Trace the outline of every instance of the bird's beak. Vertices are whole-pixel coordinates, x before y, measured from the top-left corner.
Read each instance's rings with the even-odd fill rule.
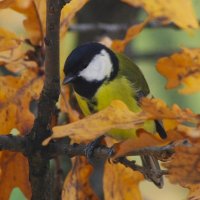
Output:
[[[66,76],[65,77],[62,83],[64,85],[65,85],[73,81],[76,77],[77,76],[68,75]]]

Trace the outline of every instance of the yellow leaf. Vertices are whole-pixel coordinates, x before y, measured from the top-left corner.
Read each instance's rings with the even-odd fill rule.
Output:
[[[61,15],[60,26],[61,27],[60,32],[61,36],[62,36],[66,33],[67,29],[69,26],[72,20],[76,14],[89,0],[71,0],[70,2],[65,5],[62,9]]]
[[[44,36],[45,25],[44,14],[45,16],[46,10],[46,1],[44,0],[36,0],[38,1],[30,0],[25,1],[23,0],[15,0],[10,6],[10,8],[26,16],[26,18],[23,22],[25,28],[28,33],[30,39],[33,44],[36,45],[41,44],[39,43],[43,42]]]
[[[0,28],[0,51],[4,51],[16,48],[17,47],[21,44],[22,41],[18,38],[16,34],[2,28]]]
[[[47,145],[50,140],[54,138],[61,138],[67,136],[71,138],[76,141],[88,141],[93,140],[99,136],[104,134],[108,131],[115,128],[120,129],[129,129],[133,128],[137,129],[142,127],[143,123],[147,120],[160,119],[160,120],[165,119],[171,119],[177,121],[178,123],[187,122],[187,121],[195,124],[199,123],[199,116],[188,109],[181,109],[178,105],[174,105],[170,108],[162,101],[158,99],[151,99],[143,98],[141,104],[143,111],[139,113],[135,113],[131,112],[125,104],[119,100],[114,100],[108,107],[101,111],[76,122],[66,125],[61,126],[57,126],[53,128],[53,133],[50,137],[43,141],[43,145]],[[174,123],[176,122],[172,122],[175,129]]]
[[[73,123],[67,125],[59,126],[53,128],[53,134],[42,143],[45,145],[53,138],[58,138],[66,136],[68,136],[77,141],[85,141],[92,140],[99,136],[103,134],[107,131],[113,128],[126,129],[132,128],[136,128],[140,127],[147,118],[147,117],[148,116],[143,113],[138,113],[136,114],[130,111],[126,105],[122,102],[118,100],[116,100],[112,102],[110,106],[103,110],[99,112],[89,116],[83,119]]]
[[[183,82],[184,88],[179,90],[180,93],[187,94],[196,92],[200,91],[200,49],[188,49],[184,48],[181,52],[177,53],[174,54],[169,57],[165,57],[158,60],[157,65],[157,69],[162,75],[166,77],[168,82],[167,83],[166,88],[170,89],[176,87]]]
[[[187,121],[196,124],[199,122],[199,118],[198,114],[193,113],[190,109],[182,109],[176,104],[172,105],[171,108],[167,106],[167,104],[163,101],[162,100],[153,98],[154,99],[143,98],[141,101],[141,106],[143,110],[151,115],[151,117],[149,118],[156,119],[167,119],[174,120],[177,122],[183,122]],[[174,125],[177,124],[173,121],[171,122],[174,124],[171,126],[175,127]],[[169,124],[168,125],[169,127]]]
[[[29,110],[31,101],[38,98],[42,88],[43,82],[42,77],[38,77],[38,73],[30,70],[25,70],[21,75],[17,77],[11,76],[1,76],[0,79],[0,125],[0,133],[3,134],[9,133],[14,127],[19,130],[22,135],[30,131],[32,127],[34,119],[34,115]],[[28,164],[27,160],[23,155],[15,153],[9,152],[2,152],[0,158],[1,173],[0,174],[0,199],[9,199],[10,193],[14,187],[19,187],[29,200],[32,192],[29,184],[28,169]]]
[[[114,51],[119,52],[123,52],[127,44],[139,34],[148,23],[150,20],[150,18],[147,18],[144,22],[140,23],[141,24],[131,26],[126,33],[126,34],[124,38],[125,39],[119,40],[113,40],[111,47]]]
[[[140,181],[143,180],[143,175],[138,172],[131,170],[133,169],[128,168],[121,164],[111,164],[107,162],[106,161],[105,167],[103,181],[105,200],[128,200],[132,199],[137,200],[142,200],[141,194],[140,193],[139,186],[138,186]]]
[[[148,14],[155,18],[161,19],[164,23],[168,23],[172,22],[174,23],[181,28],[186,29],[194,28],[198,28],[198,21],[195,15],[194,10],[192,6],[192,1],[190,0],[167,0],[169,1],[161,0],[120,0],[122,1],[136,7],[143,7]]]
[[[0,89],[1,87],[0,96],[0,133],[9,133],[11,129],[16,128],[22,133],[25,133],[30,130],[33,124],[34,119],[34,115],[30,112],[29,108],[31,100],[38,98],[43,85],[43,81],[41,77],[37,77],[37,73],[30,70],[26,70],[20,77],[6,76],[0,76]]]
[[[93,170],[91,165],[88,162],[85,157],[75,157],[73,161],[73,165],[71,170],[67,176],[65,180],[62,192],[62,200],[76,200],[74,199],[80,200],[84,200],[88,199],[93,200],[98,200],[98,198],[94,191],[92,189],[89,182],[89,178]]]

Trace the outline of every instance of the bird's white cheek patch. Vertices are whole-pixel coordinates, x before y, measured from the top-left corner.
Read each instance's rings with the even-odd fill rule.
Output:
[[[86,68],[79,73],[79,77],[80,76],[86,80],[91,82],[94,81],[100,81],[105,79],[106,78],[110,77],[110,75],[112,71],[112,63],[109,55],[104,48],[101,52],[94,57]]]

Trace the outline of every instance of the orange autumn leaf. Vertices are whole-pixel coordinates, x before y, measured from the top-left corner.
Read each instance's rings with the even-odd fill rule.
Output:
[[[148,14],[153,17],[162,20],[164,24],[172,22],[174,23],[181,28],[185,29],[194,28],[198,28],[198,21],[194,12],[194,11],[191,0],[175,0],[177,1],[171,0],[166,1],[162,0],[120,0],[123,2],[127,3],[132,6],[137,7],[143,7]]]
[[[166,103],[160,99],[153,98],[151,99],[147,98],[143,98],[141,101],[141,106],[144,111],[150,113],[148,114],[152,116],[149,118],[156,119],[169,119],[174,120],[180,123],[181,122],[183,122],[187,121],[196,124],[199,122],[200,118],[198,114],[193,113],[190,109],[186,108],[187,109],[181,109],[177,104],[173,104],[170,109],[170,107],[168,107]],[[172,128],[177,123],[172,121],[173,125]]]
[[[60,109],[62,112],[66,112],[67,113],[69,117],[69,121],[72,122],[78,121],[80,118],[80,114],[75,110],[71,107],[70,102],[70,88],[66,86],[61,89],[61,95],[59,100],[60,104]]]
[[[27,54],[27,48],[26,50],[25,45],[22,44],[13,49],[8,49],[10,50],[0,52],[0,65],[5,67],[8,70],[14,73],[19,73],[19,74],[23,71],[27,69],[33,69],[33,68],[37,69],[38,66],[36,62],[26,59],[27,57],[26,52]]]
[[[29,181],[28,161],[27,160],[21,153],[17,153],[9,152],[6,151],[1,154],[0,159],[0,167],[1,171],[0,176],[0,198],[1,200],[5,200],[9,199],[10,194],[14,187],[19,187],[20,189],[26,197],[28,199],[32,198],[31,197],[31,187]]]
[[[139,24],[131,26],[127,31],[125,36],[124,39],[120,40],[113,40],[111,47],[114,51],[119,52],[123,52],[127,44],[139,34],[148,23],[150,20],[150,18],[147,18],[145,21]]]
[[[2,28],[0,28],[0,52],[3,51],[4,51],[16,48],[17,47],[21,44],[21,41],[15,33],[9,31]]]
[[[42,88],[43,82],[42,77],[38,77],[36,72],[30,70],[26,70],[22,75],[18,77],[8,76],[0,76],[0,86],[1,90],[0,95],[0,122],[1,124],[0,129],[0,133],[9,133],[13,128],[17,128],[21,133],[25,133],[30,130],[33,124],[34,119],[34,115],[30,112],[29,107],[31,101],[38,98]]]
[[[42,26],[45,25],[44,16],[45,16],[46,8],[45,3],[46,5],[46,1],[42,0],[36,0],[38,1],[30,0],[25,1],[23,0],[18,0],[16,1],[11,1],[13,2],[9,5],[9,9],[10,8],[26,16],[26,17],[23,22],[25,28],[28,34],[29,38],[34,45],[37,45],[43,42],[44,37],[44,33],[45,27]]]
[[[190,200],[200,200],[200,184],[198,183],[196,184],[191,184],[184,186],[189,189],[189,193],[187,199]]]
[[[193,93],[196,92],[200,91],[200,49],[188,49],[184,48],[181,52],[177,53],[174,54],[168,57],[164,57],[158,60],[157,65],[157,69],[162,75],[166,77],[167,81],[168,81],[166,87],[168,89],[174,88],[183,83],[184,87],[184,88],[180,89],[179,92],[185,94]]]
[[[66,32],[72,20],[75,16],[78,11],[82,9],[82,7],[90,0],[71,0],[69,3],[65,4],[65,5],[62,9],[61,13],[60,28],[60,33],[62,37]]]
[[[88,199],[93,200],[98,200],[98,198],[94,191],[92,189],[89,182],[89,177],[91,174],[93,170],[92,166],[89,164],[85,157],[77,157],[73,159],[73,165],[71,170],[67,176],[64,183],[62,191],[62,200],[67,200],[71,199],[84,200]]]
[[[119,100],[114,100],[111,104],[111,105],[101,111],[76,122],[66,125],[61,126],[57,126],[53,128],[53,134],[43,142],[43,145],[47,145],[50,140],[54,138],[59,138],[63,137],[68,136],[74,140],[79,141],[85,141],[92,140],[103,134],[107,131],[113,128],[125,129],[134,128],[139,128],[148,117],[148,113],[146,116],[144,113],[135,113],[131,112],[125,104]],[[87,125],[90,124],[89,126]]]
[[[10,3],[13,3],[13,0],[3,0],[1,1],[0,2],[0,9],[3,9],[8,7],[12,4]]]
[[[26,133],[32,128],[34,119],[34,115],[29,110],[31,100],[37,99],[41,90],[43,82],[42,78],[37,76],[36,72],[30,70],[26,70],[22,75],[18,77],[8,76],[0,76],[0,86],[1,90],[0,95],[0,133],[3,134],[8,133],[14,128],[18,129],[22,135]],[[0,180],[0,199],[8,199],[8,196],[14,187],[19,187],[26,196],[28,198],[30,198],[30,188],[28,176],[28,163],[26,158],[20,154],[9,152],[2,152],[0,156],[0,165],[1,169]]]
[[[111,164],[107,162],[106,163],[104,169],[103,183],[104,193],[105,200],[128,200],[132,199],[137,200],[142,200],[141,194],[139,188],[139,183],[144,179],[142,174],[131,169],[126,167],[120,163],[116,164]]]
[[[164,141],[155,136],[151,133],[146,132],[145,130],[139,129],[137,133],[138,133],[136,138],[131,138],[115,144],[114,147],[116,153],[112,157],[113,160],[117,159],[117,158],[129,155],[131,155],[131,151],[132,153],[134,150],[146,147],[163,145],[166,144],[166,141]]]
[[[141,104],[143,111],[139,113],[135,113],[131,112],[125,104],[119,100],[114,100],[110,106],[99,112],[84,118],[84,119],[74,122],[70,124],[59,126],[55,126],[53,129],[53,134],[43,142],[43,145],[47,145],[50,140],[54,138],[61,138],[67,136],[71,138],[76,141],[86,141],[93,140],[101,135],[105,134],[108,131],[115,128],[120,129],[141,128],[144,122],[149,119],[161,119],[159,120],[168,119],[172,120],[174,129],[176,126],[176,122],[180,123],[185,122],[190,122],[196,124],[199,122],[199,116],[188,109],[181,109],[178,105],[174,105],[170,108],[162,101],[158,99],[151,99],[143,98]],[[87,125],[90,124],[90,126]]]
[[[181,185],[193,184],[200,183],[200,176],[199,172],[200,160],[200,149],[199,145],[200,143],[193,143],[187,147],[176,147],[175,149],[175,153],[172,157],[172,158],[168,163],[164,163],[164,167],[166,167],[169,171],[169,177],[168,175],[169,180],[173,183],[178,183]]]

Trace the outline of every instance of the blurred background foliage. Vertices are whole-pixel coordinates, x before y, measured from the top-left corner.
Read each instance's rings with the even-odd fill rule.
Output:
[[[199,30],[188,32],[179,29],[168,27],[156,28],[146,27],[134,40],[127,48],[126,52],[142,70],[148,82],[153,95],[159,98],[161,98],[170,105],[171,104],[176,103],[185,108],[188,107],[192,109],[195,113],[200,113],[200,94],[184,95],[179,94],[176,89],[170,90],[166,90],[165,87],[166,80],[155,70],[156,62],[160,57],[167,56],[178,51],[183,47],[194,48],[199,48],[200,40],[200,32]],[[76,21],[80,23],[94,23],[98,22],[111,23],[123,23],[130,24],[143,21],[146,16],[145,12],[141,9],[136,9],[124,4],[119,1],[114,9],[112,6],[113,1],[99,0],[93,0],[86,5],[78,14]],[[88,41],[99,40],[100,37],[104,36],[108,36],[112,38],[122,38],[126,32],[123,31],[112,33],[100,30],[91,30],[88,32],[80,32],[69,31],[66,36],[61,41],[61,69],[66,57],[74,47],[81,43]],[[145,200],[157,200],[161,199],[164,200],[181,200],[186,199],[187,189],[184,189],[179,186],[173,185],[166,181],[166,185],[162,190],[158,189],[151,183],[146,181],[141,183],[140,187]],[[24,16],[9,9],[5,9],[0,11],[0,26],[12,31],[20,35],[24,36],[26,33],[22,24]],[[199,20],[200,18],[200,0],[193,0],[194,7]],[[10,199],[22,199],[20,191],[16,189]],[[0,73],[5,73],[2,70]]]

